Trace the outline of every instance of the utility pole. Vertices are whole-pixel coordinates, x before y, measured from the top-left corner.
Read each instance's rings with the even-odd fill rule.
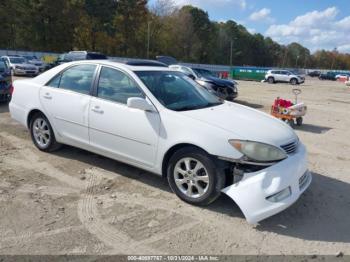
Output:
[[[147,57],[149,60],[150,45],[150,23],[152,22],[148,21],[147,37]]]

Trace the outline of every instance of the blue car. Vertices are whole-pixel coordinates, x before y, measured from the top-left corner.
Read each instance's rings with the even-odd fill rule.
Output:
[[[5,60],[1,60],[0,58],[0,102],[9,102],[11,99],[13,89],[12,84],[12,80],[10,67],[8,65]]]

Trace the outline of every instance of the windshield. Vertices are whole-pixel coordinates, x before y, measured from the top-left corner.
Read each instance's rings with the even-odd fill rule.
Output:
[[[20,64],[25,63],[25,59],[20,57],[11,57],[9,58],[11,63],[16,64]]]
[[[222,102],[219,98],[213,95],[184,74],[180,72],[164,71],[136,71],[135,73],[158,100],[162,104],[167,108],[176,111],[183,111],[199,109],[220,105]]]
[[[191,69],[200,77],[216,77],[211,71],[203,69],[199,69],[193,68]]]

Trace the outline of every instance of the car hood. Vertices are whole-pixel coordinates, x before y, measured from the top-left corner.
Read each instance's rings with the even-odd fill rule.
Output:
[[[199,79],[204,81],[213,83],[219,86],[231,86],[231,87],[233,86],[233,82],[225,79],[221,79],[216,77],[205,76],[207,77],[202,77]]]
[[[277,146],[288,144],[298,139],[292,128],[283,122],[269,115],[254,109],[234,103],[226,102],[219,106],[197,110],[184,111],[180,113],[185,116],[225,130],[233,134],[229,139],[240,139],[265,143]]]

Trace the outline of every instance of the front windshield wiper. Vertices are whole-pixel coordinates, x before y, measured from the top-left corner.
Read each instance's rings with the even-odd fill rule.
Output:
[[[204,105],[190,106],[186,106],[174,109],[176,111],[186,111],[202,109],[210,107],[217,106],[222,104],[222,102],[216,102],[214,103],[208,103]]]

